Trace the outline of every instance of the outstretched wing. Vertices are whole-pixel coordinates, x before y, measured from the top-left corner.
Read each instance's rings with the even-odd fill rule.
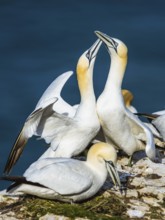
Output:
[[[59,109],[64,109],[64,111],[72,111],[72,108],[75,113],[75,109],[67,103],[61,98],[61,91],[66,82],[73,73],[72,71],[68,71],[68,72],[62,74],[53,81],[50,85],[45,91],[37,104],[35,109],[29,116],[26,120],[23,127],[16,140],[9,155],[7,162],[5,166],[4,173],[9,173],[12,168],[19,158],[23,150],[26,143],[27,143],[28,139],[34,135],[38,135],[39,136],[43,133],[44,123],[49,122],[47,121],[51,121],[52,125],[55,122],[50,120],[49,117],[53,114],[53,110],[57,107],[57,111]],[[54,106],[57,100],[58,98],[58,104],[55,108]],[[39,124],[41,126],[38,128]]]
[[[67,71],[69,72],[66,72],[57,77],[49,86],[45,91],[40,99],[37,104],[35,110],[41,108],[41,107],[43,108],[49,104],[48,101],[55,97],[59,98],[58,99],[58,102],[55,103],[53,107],[53,110],[61,114],[64,114],[70,116],[68,117],[73,117],[76,111],[74,108],[61,97],[61,93],[62,89],[66,82],[70,77],[73,73],[72,71]]]
[[[30,115],[25,122],[25,123],[14,144],[9,155],[7,162],[5,166],[4,173],[6,173],[6,174],[10,172],[12,168],[15,164],[19,158],[22,153],[24,149],[25,145],[30,137],[34,134],[37,127],[41,119],[42,115],[45,112],[43,111],[47,111],[47,109],[52,109],[52,105],[55,103],[53,102],[45,108],[43,109],[41,108],[37,110]]]
[[[37,132],[41,138],[43,138],[48,144],[52,142],[53,141],[57,143],[58,144],[63,136],[67,133],[69,128],[76,126],[76,122],[74,119],[67,116],[53,111],[53,114],[48,118],[46,115],[46,120],[44,120],[45,116],[44,117],[45,113],[47,114],[46,110],[43,115],[42,119],[39,124],[37,130]]]

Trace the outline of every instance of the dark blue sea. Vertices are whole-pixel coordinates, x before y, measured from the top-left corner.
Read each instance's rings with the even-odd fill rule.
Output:
[[[71,70],[75,72],[77,61],[80,55],[93,44],[96,39],[94,31],[99,30],[113,37],[121,39],[128,47],[129,53],[127,70],[123,82],[123,87],[132,91],[134,95],[133,105],[141,112],[154,112],[165,108],[165,2],[162,0],[153,1],[135,0],[86,0],[80,1],[68,0],[30,0],[26,1],[18,0],[0,0],[0,7],[0,97],[1,101],[0,112],[0,177],[3,173],[3,170],[9,153],[14,142],[26,118],[34,108],[39,98],[50,83],[59,75],[66,71]],[[12,171],[10,175],[22,175],[31,163],[36,160],[39,156],[46,148],[44,141],[38,140],[34,137],[28,143],[22,156]],[[96,62],[94,73],[94,87],[97,98],[103,89],[106,80],[109,67],[109,57],[105,47],[101,47]],[[75,104],[79,103],[80,98],[75,75],[70,78],[62,93],[63,98],[71,104]],[[0,182],[0,189],[4,188],[10,183],[4,182]]]

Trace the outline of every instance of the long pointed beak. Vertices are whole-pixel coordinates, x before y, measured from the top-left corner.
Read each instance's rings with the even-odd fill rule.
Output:
[[[115,186],[119,186],[120,189],[121,187],[121,185],[120,178],[115,166],[114,165],[112,161],[108,161],[107,163],[107,167],[108,173],[109,173],[112,180]]]
[[[101,39],[104,43],[108,44],[106,43],[109,42],[111,43],[112,42],[112,38],[102,32],[98,31],[95,31],[95,33],[99,39]]]
[[[117,42],[114,41],[113,38],[112,38],[109,36],[99,31],[95,31],[95,33],[99,39],[103,41],[107,47],[110,46],[108,47],[114,48],[114,49],[117,53]]]
[[[99,39],[97,39],[95,43],[88,49],[88,53],[87,53],[89,57],[87,58],[90,60],[91,60],[95,57],[96,57],[97,54],[100,47],[102,43],[103,42]]]

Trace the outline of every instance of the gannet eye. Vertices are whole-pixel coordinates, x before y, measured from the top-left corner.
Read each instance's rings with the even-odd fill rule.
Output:
[[[87,59],[90,60],[90,55],[89,50],[86,54]]]
[[[113,162],[110,160],[106,160],[107,163],[113,167],[115,167]]]
[[[114,40],[114,45],[117,50],[118,45],[119,44],[115,41]]]
[[[118,45],[118,41],[117,43],[113,38],[109,38],[111,39],[107,41],[110,43],[107,45],[106,46],[110,48],[113,48],[117,54],[117,48],[119,44]]]

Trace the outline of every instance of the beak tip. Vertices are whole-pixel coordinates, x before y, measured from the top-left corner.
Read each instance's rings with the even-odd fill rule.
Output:
[[[99,36],[100,32],[101,31],[96,30],[96,31],[93,32],[98,36]]]

